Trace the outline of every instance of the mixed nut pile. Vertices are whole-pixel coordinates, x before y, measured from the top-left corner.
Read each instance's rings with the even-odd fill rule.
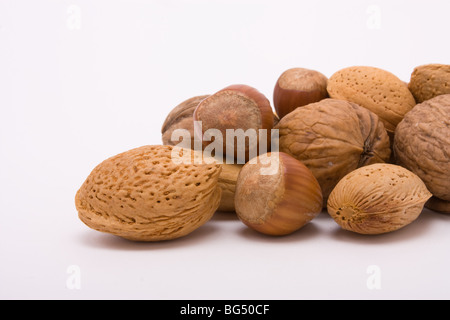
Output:
[[[218,211],[235,212],[241,221],[258,232],[270,235],[287,235],[303,227],[326,208],[329,214],[342,228],[361,234],[380,234],[395,231],[415,221],[425,206],[437,212],[450,213],[450,65],[431,64],[416,67],[408,84],[391,73],[378,68],[361,66],[342,69],[328,78],[318,71],[299,68],[286,70],[276,82],[273,97],[274,108],[262,93],[248,85],[231,85],[211,95],[195,96],[176,106],[168,115],[162,127],[162,145],[143,146],[117,155],[104,161],[93,170],[76,194],[76,206],[80,219],[90,228],[136,241],[160,241],[184,237],[203,225]],[[229,135],[230,130],[245,135]]]

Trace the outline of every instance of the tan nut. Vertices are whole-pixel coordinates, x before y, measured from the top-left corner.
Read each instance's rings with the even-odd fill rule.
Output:
[[[202,155],[191,150],[168,146],[145,146],[119,154],[104,161],[93,170],[76,194],[76,205],[81,221],[91,228],[100,231],[113,234],[128,239],[138,241],[155,241],[175,239],[187,235],[207,222],[212,216],[220,204],[221,190],[217,183],[221,170],[220,165],[202,158]],[[182,160],[186,164],[179,164]],[[185,158],[179,157],[180,153]]]
[[[380,234],[394,231],[404,227],[417,219],[421,213],[426,202],[432,195],[418,176],[402,167],[391,164],[374,164],[357,169],[345,176],[337,185],[330,195],[328,202],[328,212],[339,225],[344,229],[362,234]]]

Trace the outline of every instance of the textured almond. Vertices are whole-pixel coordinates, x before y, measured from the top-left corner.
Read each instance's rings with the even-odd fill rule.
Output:
[[[89,227],[96,230],[113,234],[132,240],[141,241],[154,241],[175,239],[187,235],[208,221],[219,206],[221,191],[217,183],[221,169],[220,165],[215,163],[209,164],[198,154],[190,150],[167,146],[145,146],[119,154],[104,161],[94,169],[77,193],[76,198],[76,207],[79,213],[79,218]],[[172,150],[182,150],[183,154],[198,160],[190,164],[178,164],[173,161]]]
[[[427,65],[419,66],[415,68],[411,76],[410,82],[408,87],[418,103],[420,103],[433,98],[439,95],[450,94],[450,65],[436,64],[429,64]]]
[[[450,94],[445,95],[441,95],[417,105],[413,110],[409,112],[398,126],[395,134],[394,147],[395,157],[398,164],[410,170],[419,176],[425,183],[433,195],[443,200],[450,201]]]
[[[175,130],[179,129],[183,129],[188,131],[191,137],[190,148],[194,150],[194,127],[193,114],[195,109],[201,101],[208,97],[210,95],[204,95],[191,98],[181,103],[172,110],[167,116],[161,130],[162,137],[162,141],[164,145],[177,145],[182,141],[176,141],[172,140],[172,135]]]
[[[383,124],[374,113],[353,103],[341,100],[326,99],[319,102],[296,109],[281,119],[275,129],[279,129],[279,150],[293,156],[307,166],[318,180],[323,192],[324,203],[326,207],[326,199],[339,180],[350,172],[362,166],[374,163],[389,161],[390,155],[390,148],[389,139]]]
[[[359,66],[342,69],[331,76],[328,82],[327,90],[331,98],[346,100],[357,104],[368,109],[378,115],[389,133],[393,133],[398,123],[403,119],[404,115],[412,109],[416,104],[413,96],[404,82],[390,72],[378,68]]]
[[[344,229],[362,234],[380,234],[395,231],[409,224],[418,218],[427,200],[432,196],[420,178],[413,173],[402,167],[391,164],[373,164],[356,170],[344,177],[337,185],[330,195],[328,202],[328,212],[339,225]]]
[[[222,164],[222,170],[218,182],[219,187],[222,189],[222,195],[218,211],[227,212],[235,212],[235,206],[234,202],[235,198],[235,192],[236,184],[240,170],[242,169],[243,165],[235,164],[227,164]]]

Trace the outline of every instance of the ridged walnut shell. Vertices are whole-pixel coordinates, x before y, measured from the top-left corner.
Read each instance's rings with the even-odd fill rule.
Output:
[[[398,164],[410,170],[419,176],[425,183],[428,189],[432,192],[434,196],[446,201],[450,201],[450,94],[445,95],[441,95],[417,105],[413,110],[409,112],[398,126],[395,133],[394,146],[395,157]]]
[[[332,75],[328,81],[328,92],[331,98],[346,100],[357,104],[377,114],[380,119],[389,133],[393,133],[398,123],[403,119],[404,115],[412,109],[416,103],[413,96],[404,82],[390,72],[378,68],[363,66],[356,66],[343,69]]]
[[[209,220],[219,206],[221,191],[218,185],[218,180],[221,170],[220,164],[214,163],[209,164],[196,153],[190,150],[169,146],[145,146],[119,154],[104,161],[93,170],[76,194],[76,205],[81,221],[93,229],[136,241],[152,241],[169,240],[185,236],[201,226]],[[191,164],[179,164],[173,161],[172,154],[173,149],[175,153],[182,150],[184,155],[192,159]]]
[[[328,202],[328,211],[331,216],[343,229],[362,234],[381,234],[391,232],[402,228],[416,220],[421,213],[426,202],[432,195],[418,176],[402,167],[391,164],[374,164],[356,170],[344,177],[337,185],[330,195]]]
[[[277,236],[289,234],[303,227],[321,212],[323,199],[319,184],[309,169],[296,159],[284,153],[277,153],[273,152],[262,156],[268,156],[271,161],[261,161],[261,155],[257,158],[255,163],[250,162],[245,164],[240,173],[237,182],[235,200],[236,212],[241,221],[249,227],[264,234]]]
[[[450,94],[450,65],[436,64],[429,64],[416,67],[411,75],[411,78],[408,86],[410,90],[415,98],[417,103],[420,103],[433,98],[439,95]]]
[[[194,97],[182,102],[173,109],[171,111],[167,116],[162,127],[161,131],[162,137],[162,141],[164,145],[171,145],[175,146],[182,142],[172,139],[172,135],[175,130],[180,129],[186,130],[190,135],[191,139],[190,146],[191,149],[194,149],[194,127],[193,114],[195,109],[199,103],[210,95],[203,95]],[[189,143],[188,141],[185,147],[189,147]]]
[[[275,129],[279,129],[279,150],[295,157],[309,168],[317,179],[322,189],[324,200],[324,206],[326,206],[326,199],[339,180],[352,171],[360,167],[370,164],[389,161],[390,155],[390,144],[388,135],[382,123],[376,115],[368,110],[350,102],[332,99],[326,99],[316,103],[298,108],[280,120]]]

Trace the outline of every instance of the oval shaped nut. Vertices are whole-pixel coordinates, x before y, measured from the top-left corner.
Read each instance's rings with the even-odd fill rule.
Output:
[[[404,82],[390,72],[378,68],[363,66],[356,66],[342,69],[331,76],[328,82],[327,90],[331,98],[346,100],[357,104],[375,113],[380,119],[389,133],[393,133],[398,123],[403,119],[404,115],[412,109],[416,104],[413,96]]]
[[[429,64],[416,67],[412,73],[410,81],[408,86],[410,90],[415,98],[417,103],[421,103],[425,101],[433,98],[439,95],[450,94],[450,65],[438,64]]]
[[[119,154],[104,161],[93,170],[76,194],[76,206],[80,219],[90,228],[136,241],[156,241],[173,239],[185,236],[201,226],[209,220],[219,206],[221,195],[221,190],[217,183],[221,170],[220,165],[208,159],[203,159],[201,154],[190,150],[169,146],[145,146]]]
[[[395,133],[394,146],[394,151],[397,164],[403,166],[418,175],[425,183],[428,189],[432,192],[434,196],[446,201],[450,201],[450,94],[445,95],[441,95],[417,105],[413,110],[409,112],[398,126]]]
[[[286,235],[300,229],[318,215],[322,210],[322,204],[323,200],[320,186],[310,170],[299,161],[284,153],[273,152],[259,157],[245,164],[239,175],[236,187],[235,205],[237,214],[241,221],[249,227],[261,233],[275,236]]]
[[[422,211],[425,203],[432,195],[418,176],[404,168],[393,164],[373,164],[356,170],[348,174],[338,183],[328,199],[328,211],[331,216],[343,229],[362,234],[380,234],[394,231],[404,227],[416,220]]]
[[[238,178],[239,173],[243,166],[238,164],[227,164],[222,164],[222,170],[218,182],[219,187],[222,189],[222,195],[218,211],[227,212],[235,212],[235,203],[234,205],[236,183]]]
[[[190,135],[191,140],[190,144],[190,148],[194,150],[194,127],[193,114],[195,109],[199,103],[210,95],[204,95],[200,96],[197,96],[184,101],[174,108],[167,116],[161,130],[162,137],[162,141],[164,145],[171,145],[176,146],[183,141],[177,140],[173,140],[172,135],[175,130],[180,129],[186,130]],[[187,143],[186,147],[189,146],[189,142],[185,142]]]
[[[327,99],[296,109],[281,119],[275,129],[279,129],[279,150],[293,156],[304,164],[311,170],[321,186],[324,199],[324,206],[326,206],[326,199],[339,180],[352,171],[362,166],[375,163],[388,161],[391,154],[389,138],[383,124],[376,115],[368,110],[357,105],[343,100]]]

